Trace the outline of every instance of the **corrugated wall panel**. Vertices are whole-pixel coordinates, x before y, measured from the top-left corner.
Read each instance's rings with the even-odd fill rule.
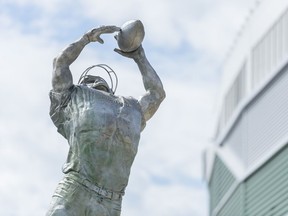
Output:
[[[270,215],[277,216],[287,216],[288,214],[288,207],[287,202],[283,202],[279,204],[278,208],[276,208],[272,210],[272,214]],[[288,198],[288,194],[286,194],[286,201]]]
[[[237,122],[234,127],[231,131],[229,135],[224,142],[225,146],[229,146],[229,147],[238,158],[238,159],[242,161],[243,164],[245,164],[245,150],[244,148],[247,142],[246,140],[247,138],[246,130],[247,126],[247,121],[243,114],[238,118]]]
[[[216,216],[288,216],[288,145],[275,155],[258,170],[242,183],[238,187],[217,213]],[[235,180],[234,178],[225,165],[218,157],[216,157],[214,171],[212,175],[212,181],[210,182],[211,214],[212,215],[214,209],[219,206],[219,202],[231,187]]]
[[[240,185],[235,191],[233,194],[217,215],[218,216],[243,216],[243,200],[244,196],[243,191],[243,185]]]
[[[215,163],[209,187],[210,195],[210,210],[213,211],[216,206],[226,193],[234,182],[235,182],[235,178],[234,177],[221,160],[217,157],[215,159]]]
[[[288,135],[288,65],[283,70],[250,104],[248,104],[222,144],[229,147],[248,169],[260,160],[268,152],[275,146],[279,144],[280,141]]]
[[[245,200],[244,204],[245,208],[245,216],[283,216],[288,213],[288,147],[287,147],[276,155],[267,163],[255,173],[251,176],[244,182],[245,188]]]
[[[288,102],[287,98],[288,92],[288,79],[287,66],[285,72],[281,72],[281,74],[267,86],[265,90],[250,104],[245,111],[247,119],[247,162],[247,166],[251,166],[256,162],[267,152],[288,134]]]

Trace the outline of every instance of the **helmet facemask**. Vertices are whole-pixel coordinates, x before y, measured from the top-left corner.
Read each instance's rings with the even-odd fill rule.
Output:
[[[99,90],[101,90],[105,91],[109,93],[113,93],[112,92],[107,82],[101,77],[100,76],[86,75],[79,84],[85,85],[92,88]]]
[[[78,84],[86,85],[87,86],[96,89],[108,92],[109,93],[115,94],[115,92],[117,88],[118,83],[118,79],[116,73],[108,66],[104,64],[100,64],[98,65],[94,65],[86,69],[82,74],[79,79]],[[95,67],[99,67],[105,70],[109,76],[111,84],[111,89],[109,86],[107,82],[101,77],[100,76],[88,75],[88,72]],[[114,76],[114,80],[116,84],[115,87],[113,81],[111,74],[115,75]]]

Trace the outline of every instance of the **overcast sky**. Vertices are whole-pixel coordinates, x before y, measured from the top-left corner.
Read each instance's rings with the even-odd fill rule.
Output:
[[[153,119],[149,121],[141,137],[138,153],[132,168],[130,179],[123,202],[122,216],[208,216],[208,199],[206,186],[202,179],[201,155],[203,150],[209,143],[213,134],[213,121],[218,88],[220,83],[221,65],[238,32],[255,4],[254,0],[144,0],[103,1],[95,0],[1,0],[0,5],[0,63],[1,76],[0,83],[0,162],[0,215],[11,216],[36,216],[45,215],[54,190],[62,176],[61,168],[66,159],[69,144],[57,132],[49,117],[49,102],[48,93],[51,87],[52,59],[67,45],[80,37],[87,31],[100,25],[121,25],[128,20],[140,19],[145,26],[146,34],[143,44],[147,57],[163,81],[167,97]],[[106,63],[118,73],[119,82],[118,95],[139,97],[144,91],[139,70],[134,62],[117,54],[112,50],[118,45],[111,35],[104,35],[104,45],[97,43],[89,44],[71,68],[75,83],[83,70],[94,64]]]

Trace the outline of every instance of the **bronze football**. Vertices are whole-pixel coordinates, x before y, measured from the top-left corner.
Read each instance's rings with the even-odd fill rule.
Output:
[[[122,25],[120,30],[117,36],[117,40],[119,48],[124,52],[131,52],[136,50],[141,44],[144,38],[145,34],[144,27],[141,21],[139,20],[130,20]]]

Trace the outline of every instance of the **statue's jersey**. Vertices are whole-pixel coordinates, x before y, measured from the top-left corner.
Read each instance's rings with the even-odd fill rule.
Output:
[[[82,177],[99,186],[115,191],[123,191],[127,185],[131,167],[137,151],[141,132],[145,126],[145,122],[143,116],[140,105],[136,99],[115,96],[105,92],[93,89],[81,85],[75,86],[64,92],[58,93],[51,91],[50,94],[51,103],[50,112],[51,119],[58,129],[58,132],[67,139],[70,146],[68,157],[66,162],[63,167],[63,172],[67,173],[71,171],[77,172]]]

